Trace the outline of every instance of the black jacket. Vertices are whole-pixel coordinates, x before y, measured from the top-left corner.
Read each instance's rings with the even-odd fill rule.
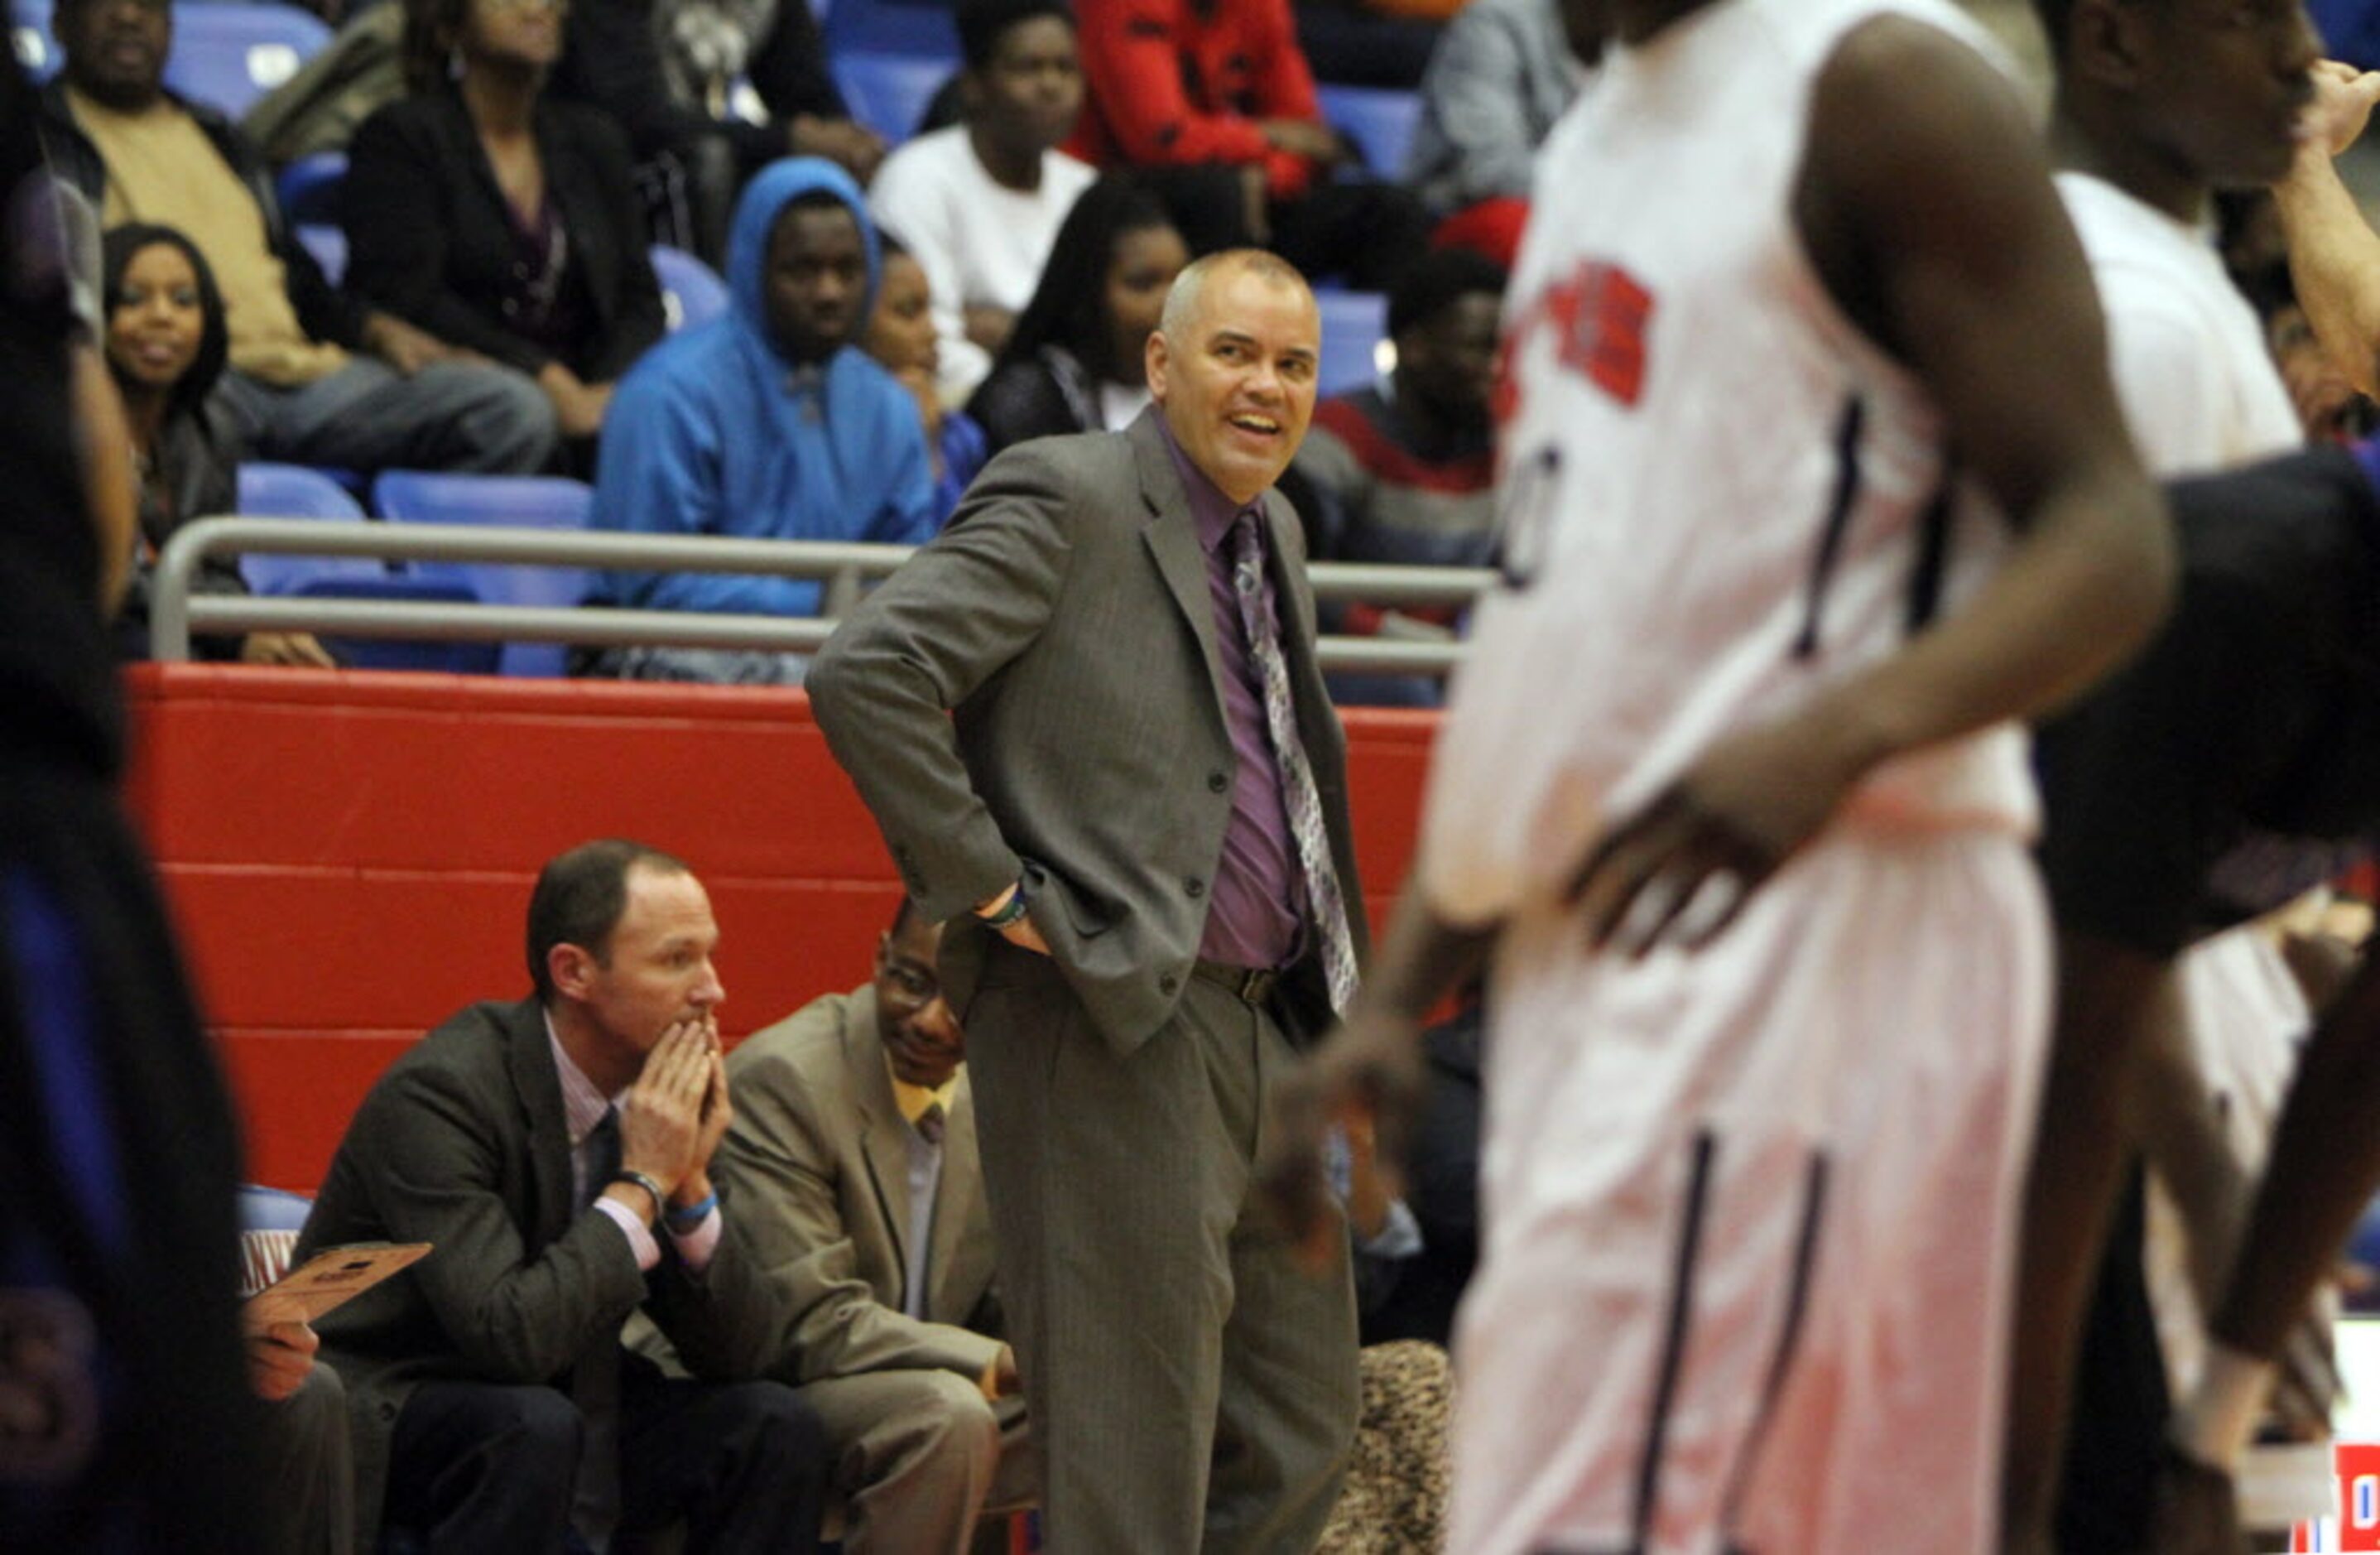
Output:
[[[533,375],[550,360],[547,351],[508,329],[500,304],[515,259],[513,231],[505,203],[464,103],[454,91],[443,91],[381,108],[357,132],[341,196],[348,249],[347,286],[358,296],[452,344],[466,346]],[[548,189],[567,236],[569,260],[592,324],[563,361],[589,383],[613,381],[664,332],[664,316],[624,138],[606,117],[578,104],[540,101],[531,125]]]
[[[285,268],[286,289],[299,324],[310,337],[360,351],[366,307],[334,288],[282,214],[270,171],[225,115],[167,91],[164,96],[192,117],[257,202],[263,216],[269,249]],[[100,152],[74,119],[67,99],[63,77],[48,82],[40,94],[40,129],[44,153],[55,176],[78,188],[96,210],[103,208],[106,172]]]
[[[566,15],[563,52],[548,81],[549,92],[604,110],[625,128],[638,159],[644,162],[708,135],[724,135],[734,146],[737,164],[746,176],[788,152],[787,124],[802,113],[827,119],[850,116],[827,67],[826,46],[807,0],[780,0],[773,24],[748,58],[745,72],[771,117],[767,125],[712,119],[702,109],[678,102],[670,90],[654,34],[653,0],[580,0]]]

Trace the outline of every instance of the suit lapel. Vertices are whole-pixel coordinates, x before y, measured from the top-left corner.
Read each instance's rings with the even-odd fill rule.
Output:
[[[1208,672],[1213,711],[1220,723],[1223,707],[1222,676],[1205,554],[1183,482],[1158,424],[1159,410],[1152,407],[1137,418],[1126,433],[1135,451],[1143,503],[1153,517],[1142,532],[1157,565],[1185,621],[1198,642]]]
[[[911,1229],[906,1126],[899,1113],[886,1058],[876,1030],[877,1014],[873,986],[859,990],[847,1007],[844,1038],[860,1119],[860,1147],[899,1266],[900,1288],[893,1293],[895,1305],[901,1304],[915,1259],[907,1244]]]
[[[541,1007],[533,997],[512,1007],[503,1019],[513,1081],[528,1125],[529,1167],[536,1220],[534,1244],[541,1247],[560,1238],[573,1218],[571,1151],[560,1083]]]

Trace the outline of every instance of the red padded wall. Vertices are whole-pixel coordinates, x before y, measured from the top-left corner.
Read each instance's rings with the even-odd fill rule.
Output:
[[[355,1103],[403,1046],[467,1002],[526,993],[521,920],[536,868],[563,847],[597,835],[627,835],[684,856],[707,881],[722,929],[723,1027],[734,1040],[821,992],[857,984],[899,891],[871,820],[831,757],[799,692],[174,664],[137,666],[129,674],[135,756],[128,800],[156,856],[197,985],[247,1120],[252,1178],[301,1190],[316,1186]],[[1352,796],[1368,907],[1377,924],[1407,868],[1434,714],[1350,711]]]

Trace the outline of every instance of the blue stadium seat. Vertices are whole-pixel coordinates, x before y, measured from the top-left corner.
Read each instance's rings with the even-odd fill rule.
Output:
[[[347,169],[347,156],[342,152],[322,152],[301,157],[283,168],[276,180],[276,194],[285,220],[294,225],[339,225],[338,193]]]
[[[239,3],[236,0],[178,0],[174,8],[174,43],[164,71],[166,84],[189,98],[212,105],[237,120],[263,94],[283,83],[332,39],[332,29],[317,17],[292,5]]]
[[[304,517],[360,520],[367,516],[359,504],[335,478],[310,467],[259,461],[240,464],[237,471],[238,495],[242,516]]]
[[[373,489],[374,507],[391,521],[505,525],[584,530],[592,491],[582,482],[563,478],[457,474],[391,469],[379,475]],[[424,577],[452,579],[470,589],[484,602],[523,606],[574,608],[585,600],[592,580],[587,568],[535,567],[508,564],[424,564],[417,569]],[[568,646],[556,643],[505,643],[501,657],[501,672],[508,675],[558,677],[565,673]]]
[[[1320,395],[1327,396],[1365,387],[1383,371],[1383,346],[1386,335],[1386,298],[1383,294],[1323,288],[1317,291],[1322,335],[1317,383]]]
[[[362,521],[366,516],[360,505],[334,476],[311,468],[263,462],[242,463],[237,471],[239,513],[242,516],[311,518],[332,521]],[[263,595],[300,594],[308,584],[323,577],[372,578],[387,575],[385,565],[371,558],[290,554],[251,553],[240,557],[239,567],[251,590]]]
[[[1322,118],[1345,132],[1361,152],[1370,172],[1388,180],[1401,179],[1421,109],[1417,92],[1322,83],[1316,90]]]
[[[346,258],[346,241],[343,229],[335,225],[309,224],[295,225],[293,229],[298,241],[313,258],[328,282],[334,285],[342,279]]]
[[[650,261],[661,289],[670,333],[706,322],[728,311],[731,297],[723,280],[698,257],[676,248],[657,244],[650,249]]]
[[[331,42],[334,30],[314,14],[293,4],[247,3],[243,0],[176,0],[174,45],[165,67],[166,84],[187,96],[218,107],[237,119],[261,96],[285,83]]]
[[[345,666],[362,669],[406,670],[480,674],[492,674],[499,667],[499,645],[492,642],[420,640],[375,638],[343,638],[321,633],[322,641]],[[383,574],[377,577],[322,577],[294,591],[301,597],[323,599],[368,599],[432,602],[478,603],[479,596],[468,583],[454,577]]]
[[[53,0],[11,0],[12,44],[28,78],[38,83],[55,75],[62,64],[62,55],[52,27]]]
[[[921,55],[941,59],[953,69],[961,58],[952,0],[830,0],[822,18],[822,31],[830,58],[855,52]]]
[[[915,135],[933,97],[957,67],[954,61],[939,56],[911,53],[844,52],[831,57],[832,73],[855,120],[896,145]]]

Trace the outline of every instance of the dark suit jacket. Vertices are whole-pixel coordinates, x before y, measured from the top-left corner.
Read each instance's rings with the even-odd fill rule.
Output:
[[[455,91],[443,91],[387,105],[366,121],[354,139],[341,200],[349,254],[346,284],[352,292],[445,340],[473,349],[534,376],[550,358],[547,352],[509,329],[500,305],[516,257],[509,212],[467,111]],[[537,105],[531,128],[550,193],[568,239],[568,261],[592,316],[583,339],[562,359],[587,383],[611,383],[663,334],[665,320],[624,137],[602,115],[579,105],[545,100]]]
[[[756,1259],[788,1303],[789,1333],[777,1376],[795,1383],[889,1369],[946,1369],[978,1379],[1000,1353],[1001,1317],[993,1289],[993,1242],[977,1150],[974,1113],[963,1073],[949,1107],[931,1238],[924,1262],[927,1289],[923,1320],[905,1315],[904,1297],[918,1257],[911,1245],[908,1129],[900,1114],[877,1024],[875,990],[865,985],[849,995],[827,995],[747,1039],[727,1060],[735,1114],[715,1175],[732,1192]]]
[[[479,1003],[458,1014],[398,1059],[375,1085],[353,1118],[298,1243],[298,1259],[324,1247],[366,1241],[431,1242],[425,1258],[329,1314],[316,1325],[349,1393],[355,1437],[358,1513],[369,1545],[379,1522],[392,1429],[414,1385],[431,1379],[568,1387],[572,1368],[597,1345],[616,1344],[625,1319],[644,1306],[696,1377],[742,1379],[761,1373],[775,1328],[773,1305],[736,1228],[732,1208],[715,1256],[700,1274],[685,1268],[663,1234],[662,1261],[649,1277],[640,1272],[622,1230],[601,1211],[574,1206],[570,1149],[560,1087],[540,1004]]]
[[[820,653],[806,681],[820,727],[880,824],[908,890],[930,919],[954,919],[942,949],[944,989],[964,1015],[990,937],[968,910],[1024,875],[1035,920],[1074,992],[1110,1044],[1128,1052],[1171,1018],[1196,961],[1229,813],[1232,767],[1204,554],[1185,492],[1153,407],[1127,431],[1036,440],[1002,452],[978,477],[946,530],[868,598]],[[1346,812],[1343,735],[1314,661],[1314,614],[1298,523],[1283,499],[1266,494],[1269,548],[1300,735],[1313,770],[1359,953],[1366,930]],[[1328,1023],[1327,997],[1313,956],[1287,984],[1294,1015],[1312,1031]]]

